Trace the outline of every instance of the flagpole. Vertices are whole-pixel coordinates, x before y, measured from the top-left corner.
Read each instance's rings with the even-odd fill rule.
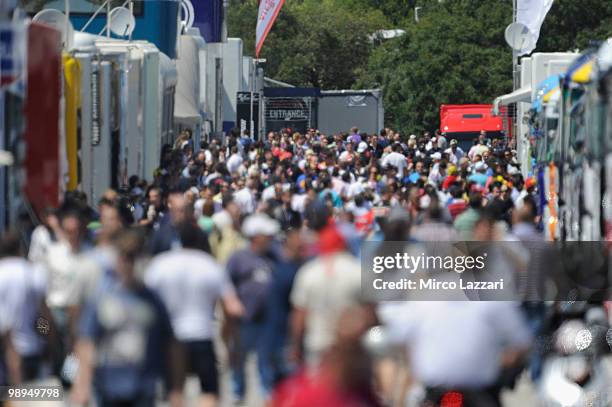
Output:
[[[519,51],[512,48],[512,70],[513,88],[513,92],[517,90],[520,86],[519,69],[518,64],[519,62],[518,58]],[[514,144],[514,148],[518,148],[519,133],[518,135],[519,127],[518,122],[519,118],[517,117],[518,111],[518,104],[515,104],[514,118],[511,122],[513,140],[510,141]],[[518,0],[513,0],[513,12],[512,21],[513,23],[517,22],[517,4]],[[506,115],[509,116],[510,112],[506,110]]]

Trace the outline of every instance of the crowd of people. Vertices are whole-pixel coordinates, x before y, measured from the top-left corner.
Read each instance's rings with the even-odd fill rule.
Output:
[[[460,389],[468,405],[497,406],[506,371],[524,366],[535,331],[528,323],[534,316],[514,302],[401,302],[378,304],[362,295],[360,254],[362,241],[405,241],[492,240],[541,241],[534,179],[523,179],[515,152],[503,139],[489,138],[484,130],[468,149],[441,132],[405,135],[386,128],[372,135],[355,129],[329,136],[312,129],[302,133],[284,129],[255,141],[246,133],[232,132],[222,140],[213,139],[195,147],[190,132],[181,133],[174,145],[164,145],[159,168],[150,182],[134,177],[93,204],[81,191],[66,192],[61,206],[40,214],[41,223],[27,239],[11,231],[1,238],[0,272],[0,384],[28,383],[46,377],[58,377],[74,405],[83,405],[95,399],[98,406],[153,406],[159,398],[181,406],[185,375],[195,375],[200,383],[202,407],[219,403],[221,368],[231,371],[231,391],[234,403],[245,403],[248,391],[258,390],[262,400],[278,406],[362,406],[399,405],[419,383],[426,401],[438,406],[447,389]],[[365,339],[376,325],[384,326],[387,340],[383,356],[369,348]],[[257,379],[245,380],[248,355],[257,355]],[[391,349],[399,349],[407,358],[391,357]],[[246,389],[254,381],[260,389]]]

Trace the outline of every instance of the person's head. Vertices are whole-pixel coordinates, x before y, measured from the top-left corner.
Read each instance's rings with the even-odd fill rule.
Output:
[[[186,201],[188,205],[193,206],[195,203],[198,197],[197,188],[193,188],[186,191],[185,190],[184,196]]]
[[[537,216],[537,206],[535,200],[532,196],[528,195],[523,198],[523,205],[513,211],[513,224],[521,223],[525,223],[534,224]]]
[[[359,131],[360,130],[356,127],[352,127],[351,129],[351,133],[353,134],[357,134]]]
[[[250,243],[250,247],[253,252],[261,254],[267,251],[275,235],[279,234],[280,227],[277,221],[264,214],[254,214],[246,218],[242,226],[242,232],[245,237],[249,239]]]
[[[183,194],[179,191],[174,191],[169,194],[168,199],[168,207],[172,223],[175,225],[192,220],[193,214],[193,206],[188,204],[189,203]]]
[[[450,146],[453,152],[457,150],[458,145],[458,141],[456,139],[452,139],[450,142]]]
[[[477,210],[478,210],[482,207],[482,203],[483,201],[482,196],[480,192],[471,192],[469,195],[469,204],[470,208]]]
[[[305,242],[302,236],[302,231],[298,228],[289,228],[285,233],[285,238],[283,244],[284,251],[286,257],[292,260],[298,260],[304,258],[305,248]]]
[[[419,174],[422,174],[424,169],[424,165],[423,161],[420,160],[415,163],[415,172]]]
[[[501,183],[497,182],[495,182],[491,184],[489,188],[491,195],[491,196],[493,199],[497,199],[501,198],[501,187],[502,187]]]
[[[135,272],[135,264],[142,253],[144,245],[144,238],[141,232],[135,229],[125,229],[118,234],[114,241],[114,246],[118,254],[116,266],[117,275],[124,286],[132,286],[138,282]]]
[[[525,181],[524,186],[525,190],[529,193],[533,193],[537,185],[537,183],[536,181],[532,176]]]
[[[485,130],[481,130],[478,138],[478,142],[481,144],[485,144],[486,142],[486,132]]]
[[[109,242],[116,237],[121,230],[129,225],[128,214],[131,218],[131,214],[126,206],[120,206],[120,204],[111,202],[103,199],[101,200],[99,205],[100,211],[100,223],[101,225],[98,236],[100,242]]]
[[[162,196],[161,191],[158,187],[154,187],[149,190],[148,195],[148,200],[150,205],[152,205],[157,209],[161,208],[162,204]]]
[[[499,209],[497,205],[488,205],[479,211],[479,217],[475,224],[474,223],[473,236],[474,240],[487,242],[496,240],[495,229],[495,225],[499,218]]]
[[[207,235],[203,232],[201,228],[194,224],[190,222],[180,223],[177,227],[179,238],[180,239],[182,248],[187,249],[191,249],[204,251],[208,252],[210,248]]]
[[[81,219],[81,215],[79,211],[74,210],[70,210],[63,213],[61,217],[60,224],[61,229],[64,236],[71,249],[75,252],[79,250],[83,236],[83,225]]]
[[[458,185],[453,185],[449,188],[449,192],[452,198],[458,199],[462,197],[463,193],[463,192],[460,186]]]

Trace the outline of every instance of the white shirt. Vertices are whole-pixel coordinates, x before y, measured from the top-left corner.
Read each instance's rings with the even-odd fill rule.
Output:
[[[389,339],[393,342],[406,344],[410,357],[411,368],[415,375],[425,386],[440,387],[481,387],[490,385],[497,379],[500,371],[499,361],[503,350],[509,347],[527,347],[532,339],[527,326],[516,303],[501,301],[464,301],[444,302],[422,301],[388,304],[381,317],[388,327]]]
[[[33,262],[39,262],[44,261],[47,251],[49,247],[53,242],[51,238],[51,235],[47,229],[44,225],[38,225],[34,230],[32,234],[30,247],[28,254],[28,259]]]
[[[296,211],[300,213],[304,213],[306,204],[307,196],[306,192],[303,194],[294,194],[292,197],[291,204],[291,208]]]
[[[383,168],[390,164],[398,169],[398,175],[400,179],[403,178],[404,170],[407,166],[406,158],[403,154],[393,151],[383,158],[381,163]]]
[[[168,310],[174,331],[177,338],[182,341],[195,341],[212,339],[214,334],[214,308],[217,301],[225,295],[233,292],[233,288],[223,270],[211,256],[204,252],[192,249],[180,249],[160,254],[153,259],[146,270],[144,278],[145,284],[159,295]]]
[[[242,214],[249,214],[254,212],[256,208],[257,203],[254,197],[249,188],[246,187],[234,193],[234,198],[236,203],[239,207]]]
[[[243,158],[237,153],[235,153],[230,156],[226,163],[228,171],[231,173],[229,174],[234,174],[239,168],[242,164],[243,162]]]
[[[364,192],[364,187],[362,183],[357,181],[352,183],[351,183],[348,189],[348,198],[352,198],[361,193]]]
[[[39,355],[43,348],[43,340],[35,329],[38,312],[43,301],[46,289],[46,280],[43,266],[35,265],[19,257],[11,257],[0,260],[0,334],[11,332],[13,342],[20,356],[30,356]]]
[[[49,307],[66,307],[71,305],[71,298],[76,288],[77,280],[75,263],[77,258],[76,254],[72,253],[71,249],[68,243],[60,241],[50,246],[48,250],[45,263],[48,273],[47,277],[48,283],[47,303]]]
[[[463,157],[465,153],[464,152],[460,147],[457,147],[455,152],[453,152],[451,147],[450,147],[443,151],[449,155],[449,161],[453,164],[458,164],[459,160]]]
[[[336,324],[343,311],[361,302],[361,266],[359,261],[353,256],[346,252],[324,256],[320,256],[306,263],[297,273],[291,295],[291,301],[294,306],[307,310],[306,324],[305,345],[310,360],[316,360],[334,341],[336,329]]]
[[[261,200],[263,202],[265,202],[276,197],[276,191],[274,185],[271,185],[267,187],[262,191]]]

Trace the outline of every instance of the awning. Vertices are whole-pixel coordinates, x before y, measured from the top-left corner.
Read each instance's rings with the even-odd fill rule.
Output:
[[[554,90],[559,88],[559,75],[551,75],[538,84],[536,88],[535,94],[532,101],[532,106],[535,111],[539,111],[543,108],[543,104],[547,102],[548,99]]]
[[[179,58],[176,62],[178,73],[178,81],[175,93],[175,104],[174,115],[176,124],[196,125],[202,122],[202,118],[199,112],[199,92],[200,88],[199,81],[199,47],[193,36],[185,35],[181,35],[179,42]]]
[[[596,55],[594,51],[590,50],[583,54],[578,57],[570,66],[567,71],[565,76],[568,81],[572,83],[580,85],[590,82],[591,78],[591,74],[593,70],[594,62]]]
[[[511,93],[497,97],[493,103],[493,113],[497,116],[499,113],[499,107],[507,105],[518,102],[531,102],[531,92],[532,94],[531,86],[525,86],[525,87],[518,89]]]
[[[589,82],[594,63],[593,59],[578,68],[573,74],[571,78],[572,81],[578,83],[583,84]]]

